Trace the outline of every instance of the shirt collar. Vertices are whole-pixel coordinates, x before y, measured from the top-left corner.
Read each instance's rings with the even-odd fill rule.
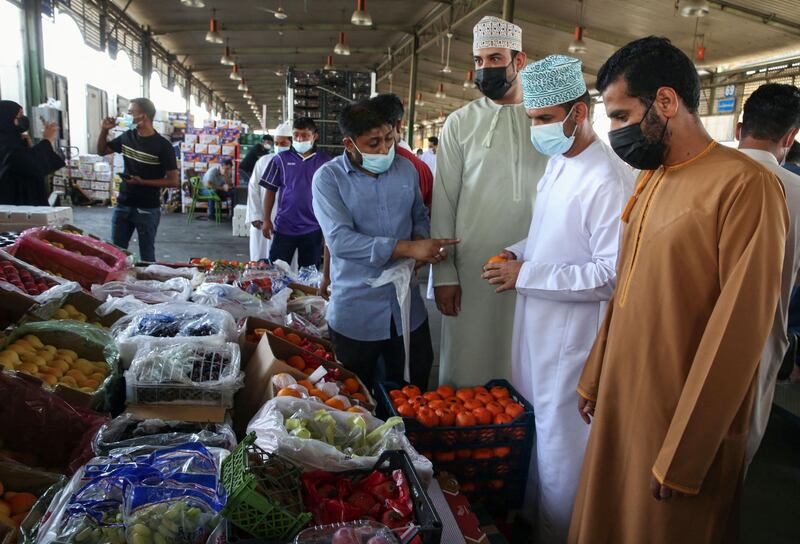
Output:
[[[346,170],[348,174],[357,173],[361,173],[352,163],[346,150],[344,150],[342,154],[342,159]]]
[[[775,156],[771,153],[767,151],[757,149],[747,148],[743,148],[739,150],[753,159],[759,162],[771,164],[775,166],[780,166]]]

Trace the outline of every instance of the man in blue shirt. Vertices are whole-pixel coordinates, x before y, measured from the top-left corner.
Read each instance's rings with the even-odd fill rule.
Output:
[[[203,187],[200,188],[200,195],[209,195],[213,193],[217,194],[223,202],[228,202],[228,206],[231,206],[235,192],[232,187],[231,176],[234,162],[230,159],[225,159],[220,165],[209,168],[202,180]],[[215,201],[208,201],[208,218],[211,219],[215,216]]]
[[[800,175],[800,142],[794,141],[791,147],[787,150],[783,167],[795,174]]]
[[[260,185],[266,189],[264,209],[263,235],[271,241],[269,257],[270,261],[282,260],[291,263],[296,250],[298,254],[299,267],[320,266],[323,252],[323,240],[321,231],[312,206],[312,180],[316,171],[332,158],[327,153],[317,148],[316,142],[319,136],[316,125],[313,120],[307,117],[301,117],[293,121],[291,149],[279,153],[273,158],[261,178]],[[278,208],[273,226],[271,218],[278,190],[281,196],[277,199]]]
[[[319,169],[313,179],[313,207],[329,248],[332,292],[327,318],[338,358],[348,368],[358,374],[368,387],[372,388],[377,361],[382,355],[385,362],[387,380],[402,382],[405,358],[400,309],[393,284],[372,288],[365,281],[377,277],[401,259],[412,258],[419,264],[440,262],[447,258],[446,247],[458,241],[430,239],[430,224],[420,191],[417,172],[409,160],[395,155],[393,128],[366,101],[345,107],[339,119],[339,125],[344,137],[345,152]],[[426,389],[433,358],[427,315],[416,279],[412,278],[410,290],[411,307],[410,322],[410,374],[412,383]]]

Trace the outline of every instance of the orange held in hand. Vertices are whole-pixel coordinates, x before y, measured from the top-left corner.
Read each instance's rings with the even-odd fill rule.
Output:
[[[492,257],[487,261],[487,264],[501,263],[509,261],[508,260],[508,258],[503,255],[496,255]]]

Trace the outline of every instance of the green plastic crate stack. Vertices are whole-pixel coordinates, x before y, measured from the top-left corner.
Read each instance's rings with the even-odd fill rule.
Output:
[[[271,544],[289,542],[312,518],[312,514],[304,512],[300,481],[301,469],[278,455],[269,453],[255,445],[255,433],[250,433],[223,463],[221,477],[228,494],[227,503],[221,513],[229,521],[244,531]]]

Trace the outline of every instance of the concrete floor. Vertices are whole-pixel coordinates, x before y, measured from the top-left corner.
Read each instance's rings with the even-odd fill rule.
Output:
[[[743,501],[742,528],[742,542],[749,544],[794,544],[800,542],[800,441],[800,420],[779,410],[774,409],[763,444],[748,472]],[[249,260],[248,238],[233,238],[230,220],[218,225],[212,222],[196,220],[188,225],[184,214],[164,214],[161,220],[156,245],[157,259],[165,261],[185,261],[194,257],[207,257],[211,259]],[[111,239],[110,224],[111,210],[107,208],[74,208],[75,225],[102,238]],[[434,348],[437,358],[441,334],[441,316],[433,304],[427,303]],[[133,253],[139,252],[135,235],[130,245]],[[438,366],[432,373],[432,381],[436,380]]]

